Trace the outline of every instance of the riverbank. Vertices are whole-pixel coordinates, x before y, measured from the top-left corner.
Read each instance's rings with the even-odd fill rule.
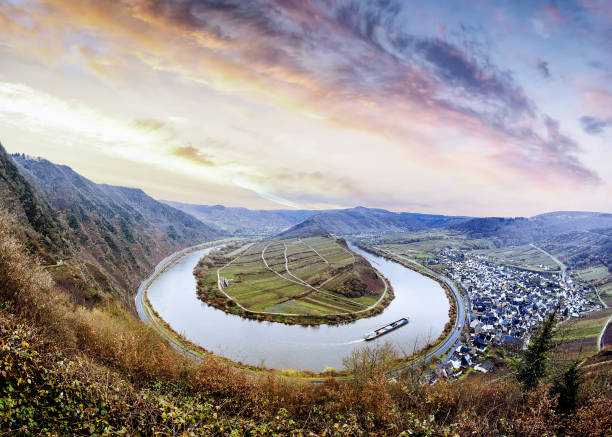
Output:
[[[450,280],[444,280],[439,276],[415,261],[409,262],[402,260],[399,256],[359,243],[354,243],[361,249],[372,254],[397,263],[404,267],[430,278],[438,283],[444,290],[449,303],[449,320],[446,324],[442,333],[435,342],[429,344],[418,353],[422,356],[424,355],[432,357],[437,354],[439,348],[447,343],[448,349],[453,345],[459,336],[459,332],[462,328],[461,323],[465,317],[465,311],[461,311],[463,318],[459,314],[460,304],[463,309],[463,303],[461,300],[461,293],[457,290],[453,290],[449,284]],[[418,361],[418,357],[411,357],[410,361]],[[438,354],[439,357],[444,354]]]
[[[203,249],[218,247],[235,241],[234,238],[209,242],[187,248],[168,256],[157,265],[153,273],[141,283],[135,300],[137,311],[141,319],[152,327],[169,342],[172,347],[190,358],[200,362],[212,359],[238,370],[254,375],[271,375],[282,377],[305,379],[315,382],[322,382],[324,378],[342,378],[347,376],[345,372],[330,369],[325,372],[314,372],[306,370],[297,371],[293,369],[274,369],[263,366],[257,366],[251,365],[220,356],[189,340],[172,328],[154,308],[147,295],[148,288],[156,279],[184,257]]]

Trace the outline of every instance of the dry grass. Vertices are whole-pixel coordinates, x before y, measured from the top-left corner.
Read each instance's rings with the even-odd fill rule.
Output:
[[[24,254],[23,246],[13,236],[10,219],[0,215],[0,288],[2,292],[2,341],[16,343],[16,332],[25,327],[23,336],[36,348],[36,369],[48,369],[69,383],[63,390],[71,389],[77,381],[89,387],[87,398],[104,403],[110,410],[107,426],[124,426],[128,433],[173,435],[188,431],[195,434],[222,435],[305,435],[398,435],[405,429],[417,435],[553,435],[605,435],[612,425],[609,413],[612,403],[609,371],[599,372],[599,368],[608,369],[598,363],[586,377],[578,408],[570,417],[555,413],[555,398],[551,396],[548,383],[542,384],[536,393],[522,393],[517,382],[511,378],[495,381],[471,380],[427,386],[419,383],[424,369],[413,369],[392,382],[385,377],[380,363],[372,363],[363,377],[344,384],[331,379],[318,386],[270,376],[254,377],[213,359],[198,364],[180,355],[150,328],[137,320],[116,302],[92,309],[74,304],[54,283],[37,261]],[[10,358],[20,364],[23,356],[15,352]],[[40,433],[38,426],[30,425],[29,432]],[[92,421],[102,413],[89,412]],[[58,352],[64,357],[60,366],[56,357]],[[3,348],[3,358],[7,359],[9,353]],[[117,399],[110,404],[104,399]],[[50,422],[61,418],[46,418]]]

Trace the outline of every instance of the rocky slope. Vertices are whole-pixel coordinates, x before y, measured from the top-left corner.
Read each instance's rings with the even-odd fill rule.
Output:
[[[0,206],[9,211],[18,222],[34,248],[43,256],[56,280],[80,302],[94,304],[110,294],[118,295],[129,308],[132,304],[130,296],[144,276],[165,256],[183,247],[218,238],[222,233],[185,213],[159,202],[137,189],[96,184],[67,167],[42,159],[17,154],[10,156],[0,148],[0,190],[3,194]]]

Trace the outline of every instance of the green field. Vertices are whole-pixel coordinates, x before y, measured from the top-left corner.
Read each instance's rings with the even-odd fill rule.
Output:
[[[604,302],[610,307],[612,307],[612,279],[610,279],[610,281],[601,286],[598,287],[598,290],[601,297]]]
[[[606,266],[598,266],[596,267],[590,267],[585,269],[577,270],[577,272],[580,278],[588,282],[593,281],[600,281],[608,277],[609,275],[608,271]]]
[[[440,249],[451,248],[468,250],[485,249],[494,247],[494,241],[486,239],[473,239],[469,238],[464,235],[455,233],[448,231],[430,231],[426,232],[417,232],[388,235],[381,241],[371,241],[370,245],[401,255],[417,259],[420,258],[426,258],[436,255]]]
[[[545,271],[548,270],[559,270],[558,265],[547,255],[530,245],[523,245],[519,246],[513,246],[493,249],[479,250],[474,251],[475,254],[485,255],[495,259],[496,261],[528,269]]]
[[[369,264],[332,238],[328,237],[310,237],[301,239],[267,240],[255,243],[242,253],[229,264],[219,269],[220,276],[228,280],[228,285],[223,288],[224,292],[249,311],[270,313],[308,315],[323,315],[353,313],[364,310],[377,302],[384,288],[382,280]],[[357,295],[350,287],[356,279],[369,286],[367,292]],[[217,280],[209,275],[208,280]]]
[[[572,318],[560,324],[555,333],[554,340],[560,343],[555,352],[559,359],[568,361],[591,355],[597,352],[597,341],[601,331],[606,322],[612,313],[612,309],[607,309],[584,314],[578,318]]]
[[[602,301],[612,308],[612,277],[605,266],[599,266],[593,266],[577,270],[575,270],[576,275],[579,282],[583,287],[587,288],[592,291],[588,295],[590,298],[597,299],[595,288],[598,291]]]

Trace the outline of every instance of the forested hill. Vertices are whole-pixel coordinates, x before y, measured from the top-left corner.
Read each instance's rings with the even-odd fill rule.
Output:
[[[239,207],[228,207],[221,205],[199,205],[168,201],[163,201],[168,205],[190,214],[205,223],[235,235],[274,235],[303,221],[318,212],[314,210],[256,210]]]
[[[377,234],[395,232],[419,231],[444,228],[467,221],[469,217],[450,216],[410,213],[396,213],[381,209],[376,209],[361,207],[349,208],[351,209],[321,211],[305,221],[303,226],[317,226],[332,234],[343,235]]]
[[[110,293],[120,296],[128,306],[132,305],[130,296],[147,273],[164,257],[183,247],[218,238],[222,233],[187,214],[155,200],[138,189],[96,184],[63,165],[58,165],[46,160],[18,154],[10,156],[0,148],[0,165],[2,204],[17,220],[33,245],[49,264],[61,263],[51,270],[58,281],[74,292],[77,301],[95,303]]]
[[[465,233],[471,237],[478,238],[486,238],[495,237],[507,244],[525,244],[544,240],[568,233],[578,231],[583,232],[612,227],[612,214],[593,212],[569,212],[553,212],[539,215],[529,218],[522,217],[510,218],[493,217],[477,218],[452,226],[452,229]]]
[[[20,224],[31,250],[42,255],[54,256],[69,253],[69,243],[62,238],[62,226],[52,207],[45,201],[43,196],[31,185],[21,173],[11,158],[0,143],[0,208],[8,211]]]

